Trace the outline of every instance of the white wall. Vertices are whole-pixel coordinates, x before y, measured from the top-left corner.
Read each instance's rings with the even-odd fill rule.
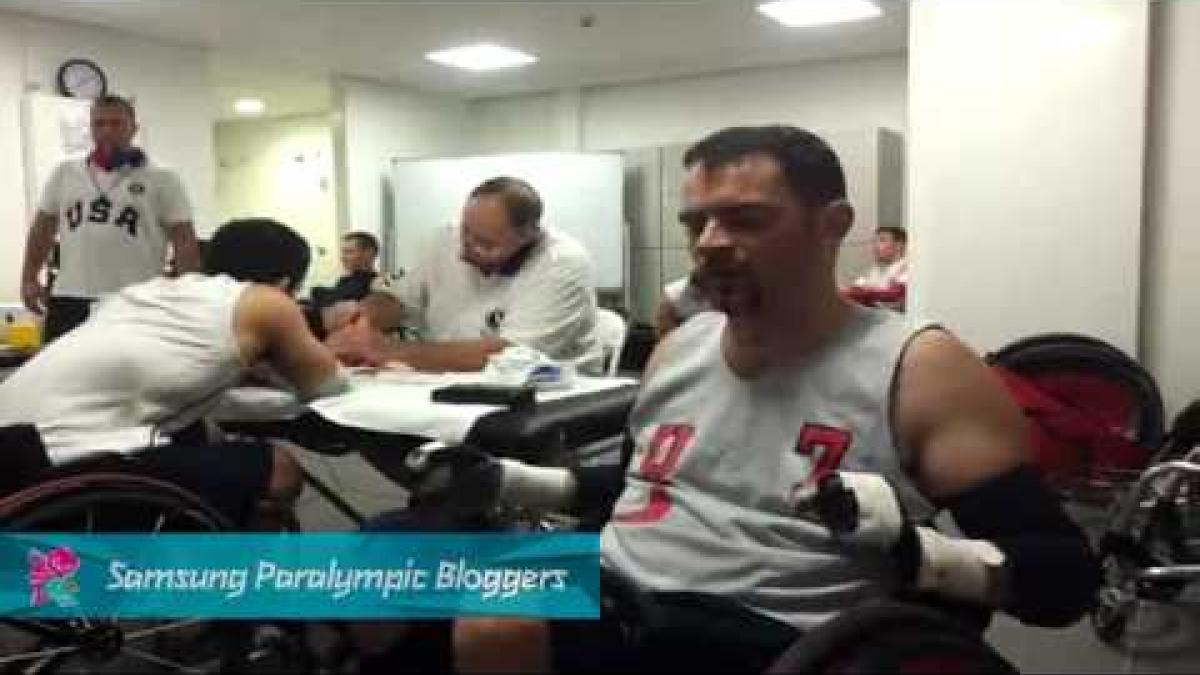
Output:
[[[487,152],[565,149],[610,150],[691,142],[716,129],[736,124],[789,123],[816,129],[850,130],[883,127],[902,131],[906,126],[906,63],[903,54],[870,58],[820,62],[634,84],[594,87],[574,91],[480,100],[471,104],[471,119],[477,130],[476,146]],[[571,110],[578,109],[578,147],[571,147]]]
[[[1195,75],[1200,71],[1200,3],[1186,2],[1155,3],[1155,33],[1151,77],[1151,110],[1148,155],[1148,196],[1143,335],[1144,354],[1164,394],[1171,415],[1200,395],[1200,204],[1200,82]]]
[[[112,92],[133,97],[147,135],[147,144],[154,159],[179,170],[195,207],[197,225],[202,231],[212,226],[214,196],[213,125],[205,51],[196,48],[166,44],[110,30],[66,22],[46,20],[0,11],[0,177],[0,223],[5,241],[13,242],[0,256],[0,263],[7,272],[0,277],[0,300],[17,297],[20,249],[15,242],[23,239],[30,211],[25,199],[20,124],[21,96],[28,90],[54,91],[57,67],[69,57],[92,58],[106,71]]]
[[[465,154],[472,149],[468,137],[467,104],[463,101],[431,95],[356,79],[344,78],[336,81],[334,90],[335,108],[339,110],[339,123],[335,128],[335,143],[340,160],[338,181],[341,231],[363,230],[381,234],[384,215],[385,184],[392,158],[417,158]]]
[[[21,136],[21,115],[20,94],[24,87],[23,52],[20,36],[20,26],[7,15],[0,14],[0,178],[0,237],[7,244],[0,247],[0,270],[6,270],[0,277],[0,304],[19,300],[20,271],[23,251],[23,241],[28,223]]]
[[[684,146],[719,128],[740,124],[789,123],[811,128],[825,135],[843,159],[861,223],[844,248],[839,275],[848,280],[870,262],[869,234],[886,214],[887,224],[900,224],[898,189],[902,191],[902,153],[888,148],[889,165],[898,178],[886,186],[880,183],[880,148],[875,138],[879,129],[906,129],[906,59],[903,55],[820,62],[633,84],[583,88],[530,95],[472,101],[468,112],[475,131],[474,152],[489,153],[553,150],[623,150],[671,146],[666,156],[635,152],[627,154],[635,196],[628,205],[632,207],[631,283],[633,311],[639,319],[650,320],[662,284],[683,274],[691,265],[677,219],[680,157]],[[897,207],[879,214],[884,201]]]
[[[570,149],[560,147],[557,126],[558,94],[552,92],[539,94],[493,99],[482,99],[469,103],[468,113],[475,128],[472,143],[475,152],[482,154],[498,154],[534,150],[563,150]]]
[[[946,323],[978,349],[987,350],[1028,334],[1065,330],[1095,335],[1134,353],[1137,343],[1148,27],[1146,1],[1070,0],[1043,2],[917,0],[911,4],[909,67],[908,221],[912,230],[913,310]]]
[[[314,253],[306,285],[330,285],[339,275],[338,249],[334,187],[334,164],[332,130],[328,113],[262,120],[221,122],[216,127],[216,142],[218,162],[217,181],[217,214],[220,222],[236,217],[259,216],[272,217],[295,229],[307,239]]]

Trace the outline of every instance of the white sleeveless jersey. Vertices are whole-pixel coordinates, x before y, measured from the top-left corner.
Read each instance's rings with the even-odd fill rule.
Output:
[[[852,553],[834,541],[825,529],[794,515],[798,489],[826,472],[841,470],[883,474],[897,487],[907,512],[919,518],[932,512],[905,472],[906,455],[897,449],[890,425],[890,392],[899,361],[911,337],[924,328],[890,312],[858,307],[838,338],[796,367],[771,371],[753,380],[740,380],[727,368],[720,351],[725,314],[701,313],[671,334],[661,366],[645,384],[629,421],[637,448],[628,470],[626,485],[601,539],[602,561],[644,588],[657,591],[693,591],[721,595],[805,630],[860,602],[884,594],[892,584],[890,561],[882,554]]]
[[[161,434],[179,429],[197,420],[215,404],[217,396],[237,382],[244,368],[233,328],[236,305],[247,284],[224,277],[189,274],[177,279],[160,278],[128,287],[100,302],[86,322],[52,343],[0,384],[0,421],[6,424],[36,424],[53,462],[69,461],[100,451],[133,451],[159,443]]]
[[[127,286],[159,276],[163,272],[168,244],[166,224],[191,221],[190,207],[178,177],[168,169],[153,165],[109,171],[89,166],[86,159],[67,160],[59,165],[43,189],[39,210],[58,217],[58,237],[60,252],[60,271],[53,290],[55,296],[97,298]]]

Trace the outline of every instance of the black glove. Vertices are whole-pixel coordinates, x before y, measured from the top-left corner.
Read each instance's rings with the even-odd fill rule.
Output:
[[[410,507],[427,511],[438,511],[451,518],[467,518],[486,513],[495,507],[499,500],[503,479],[503,467],[489,455],[471,446],[459,445],[444,447],[426,452],[419,465],[414,468],[416,478],[411,491]]]

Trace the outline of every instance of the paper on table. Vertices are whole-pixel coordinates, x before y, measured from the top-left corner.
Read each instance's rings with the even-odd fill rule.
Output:
[[[417,436],[453,443],[462,442],[478,418],[502,408],[498,406],[471,404],[446,404],[431,402],[432,391],[442,386],[459,383],[476,383],[485,381],[480,373],[435,374],[385,370],[372,373],[360,372],[352,374],[352,390],[339,396],[316,400],[305,407],[285,392],[263,389],[236,389],[225,396],[215,415],[218,419],[248,421],[293,419],[307,410],[312,410],[329,421],[344,427]],[[571,388],[563,391],[538,391],[537,401],[547,402],[637,383],[634,379],[577,377]]]
[[[427,385],[361,381],[357,377],[353,389],[346,394],[312,402],[309,407],[324,418],[338,425],[381,432],[411,435],[453,443],[463,442],[474,423],[482,416],[502,409],[497,406],[470,404],[445,404],[432,402],[429,397],[433,387]]]

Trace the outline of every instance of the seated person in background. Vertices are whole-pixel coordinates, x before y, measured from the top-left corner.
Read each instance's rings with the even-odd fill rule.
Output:
[[[459,480],[491,475],[498,496],[543,507],[616,500],[601,536],[601,563],[644,591],[655,610],[640,652],[631,655],[614,618],[603,614],[599,622],[467,619],[456,621],[441,658],[464,671],[622,672],[630,669],[761,672],[800,635],[850,607],[905,591],[933,593],[952,600],[1006,611],[1031,624],[1063,627],[1079,619],[1090,603],[1100,576],[1085,537],[1028,463],[1023,417],[980,359],[944,329],[847,302],[839,295],[834,276],[836,257],[853,217],[839,160],[823,139],[794,127],[729,128],[705,139],[686,152],[682,221],[696,239],[697,274],[716,312],[703,313],[674,331],[656,350],[629,422],[626,468],[532,468],[515,461],[478,459],[455,467]],[[846,527],[833,531],[813,511],[836,476],[857,504]],[[937,507],[952,513],[965,538],[952,538],[917,524]],[[374,659],[405,658],[403,647],[386,653]]]
[[[401,319],[399,305],[396,301],[390,282],[376,270],[376,262],[380,251],[376,236],[366,232],[352,232],[343,236],[340,251],[340,260],[345,273],[332,288],[317,287],[312,290],[312,318],[320,320],[318,333],[322,336],[334,330],[340,324],[340,317],[356,308],[352,306],[337,306],[342,303],[359,303],[362,309],[369,311],[373,324],[381,330],[390,330],[398,326]]]
[[[376,264],[379,251],[378,241],[374,235],[364,232],[350,232],[342,238],[340,257],[345,274],[340,278],[332,290],[332,294],[339,300],[362,300],[370,293],[380,277]]]
[[[177,444],[167,436],[199,420],[226,390],[237,384],[248,369],[267,363],[306,399],[342,392],[347,383],[332,354],[311,335],[292,296],[308,269],[310,254],[305,240],[282,224],[266,219],[245,219],[224,224],[211,239],[204,260],[205,272],[160,278],[126,287],[98,305],[89,320],[47,347],[0,384],[0,425],[29,424],[36,426],[52,463],[59,464],[101,453],[130,454],[126,469],[178,484],[215,506],[236,522],[245,523],[264,498],[273,513],[284,507],[299,493],[302,478],[295,460],[282,448],[265,443]]]
[[[855,280],[854,284],[843,291],[847,298],[864,305],[886,307],[900,311],[904,311],[908,272],[908,266],[905,254],[907,239],[906,231],[901,227],[883,226],[877,229],[874,242],[875,263],[864,275]]]
[[[659,340],[663,339],[668,333],[697,314],[713,309],[700,288],[695,273],[690,274],[666,285],[656,313],[656,332]],[[689,231],[689,249],[694,259],[696,241]]]
[[[392,296],[391,283],[376,268],[377,259],[379,252],[379,243],[375,236],[366,232],[351,232],[343,237],[340,254],[343,268],[345,272],[332,289],[314,289],[314,295],[320,292],[329,300],[322,304],[331,304],[338,301],[361,301],[376,293]]]
[[[598,349],[594,335],[596,303],[590,258],[582,245],[568,235],[541,224],[542,203],[536,191],[525,181],[504,176],[485,181],[472,191],[463,210],[460,227],[447,229],[413,272],[398,284],[397,293],[406,318],[419,320],[427,342],[389,345],[370,320],[363,319],[332,333],[326,343],[347,363],[403,362],[421,371],[475,371],[483,369],[489,357],[511,344],[525,345],[560,361],[585,357]]]

